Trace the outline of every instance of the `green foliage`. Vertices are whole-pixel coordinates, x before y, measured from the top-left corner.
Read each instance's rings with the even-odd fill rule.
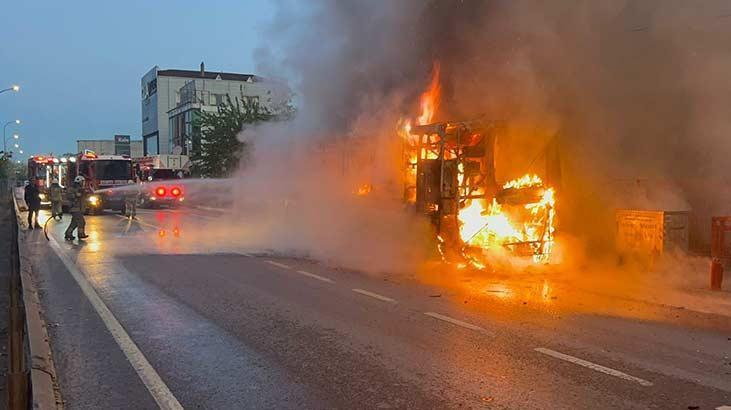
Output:
[[[7,158],[3,156],[4,157],[0,157],[0,179],[4,179],[8,177],[10,173],[12,166],[11,161],[7,159]]]
[[[273,114],[258,105],[258,103],[236,98],[232,100],[228,95],[225,101],[218,105],[216,112],[203,112],[194,120],[193,127],[200,130],[200,141],[194,148],[192,155],[193,173],[198,176],[215,178],[230,176],[240,165],[244,167],[250,156],[251,148],[248,143],[241,142],[237,137],[245,124],[253,124],[278,118]]]

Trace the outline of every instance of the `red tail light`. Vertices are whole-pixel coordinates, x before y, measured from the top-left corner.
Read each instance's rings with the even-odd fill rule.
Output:
[[[165,188],[161,186],[161,187],[156,188],[155,192],[157,196],[161,197],[165,196],[166,192],[167,192]]]
[[[170,192],[172,196],[177,197],[181,195],[182,193],[181,189],[178,187],[173,187]]]

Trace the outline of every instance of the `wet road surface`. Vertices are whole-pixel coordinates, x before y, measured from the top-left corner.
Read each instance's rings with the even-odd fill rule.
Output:
[[[111,213],[86,218],[90,239],[84,243],[62,241],[67,220],[49,225],[50,243],[38,231],[25,233],[35,245],[32,261],[49,330],[60,389],[67,408],[535,408],[686,408],[714,409],[731,404],[731,318],[628,301],[600,302],[600,295],[569,298],[546,282],[521,289],[482,284],[475,278],[464,279],[460,286],[444,286],[430,279],[400,276],[374,276],[325,266],[306,260],[275,257],[260,250],[230,250],[224,243],[193,249],[182,239],[224,216],[208,210],[143,210],[135,222]]]

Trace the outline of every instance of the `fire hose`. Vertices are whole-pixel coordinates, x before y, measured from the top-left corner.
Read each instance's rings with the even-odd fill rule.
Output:
[[[48,242],[50,239],[48,235],[47,230],[48,225],[51,220],[56,219],[52,216],[46,220],[46,221],[43,226],[43,229],[44,235]]]

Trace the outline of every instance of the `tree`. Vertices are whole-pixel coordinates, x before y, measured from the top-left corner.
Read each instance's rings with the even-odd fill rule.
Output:
[[[247,100],[242,101],[238,98],[232,99],[226,95],[226,100],[219,104],[215,112],[202,112],[194,121],[193,127],[200,130],[200,141],[196,150],[195,144],[192,154],[193,173],[203,177],[223,177],[228,176],[242,164],[246,163],[249,158],[251,148],[248,143],[242,142],[237,138],[244,124],[253,124],[274,119],[276,116],[255,102]]]

